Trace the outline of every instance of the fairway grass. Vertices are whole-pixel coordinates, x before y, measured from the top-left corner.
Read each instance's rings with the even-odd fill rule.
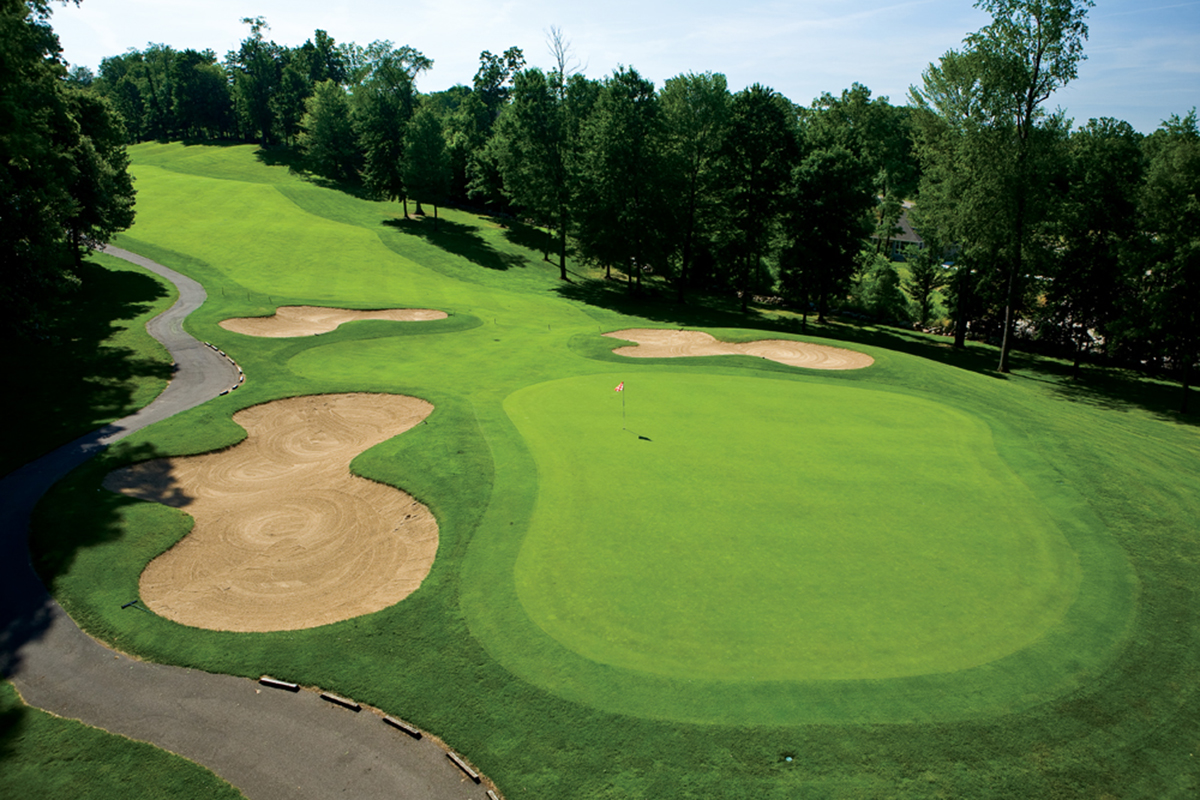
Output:
[[[974,344],[962,355],[922,338],[919,356],[880,345],[913,343],[885,330],[815,325],[801,338],[787,320],[747,314],[745,329],[696,323],[701,311],[625,300],[576,282],[568,285],[502,221],[448,211],[442,233],[398,220],[398,206],[343,195],[259,160],[253,148],[146,144],[130,149],[139,186],[139,222],[118,243],[201,280],[210,299],[185,325],[230,354],[248,375],[243,389],[134,435],[58,486],[36,514],[35,561],[57,597],[86,630],[132,654],[206,670],[319,685],[406,718],[441,736],[497,782],[507,798],[1061,797],[1188,798],[1200,791],[1200,435],[1193,421],[1154,413],[1120,398],[1082,393],[1023,355],[1009,377],[958,367],[992,351]],[[333,392],[382,392],[420,397],[436,407],[427,423],[356,457],[354,472],[407,490],[438,517],[440,546],[429,576],[408,599],[376,613],[304,631],[239,634],[188,628],[153,615],[123,612],[144,566],[188,532],[185,514],[96,491],[108,470],[135,460],[227,448],[244,434],[229,419],[238,409],[284,397]],[[724,341],[787,338],[860,350],[875,359],[868,369],[823,374],[742,355],[681,359],[623,359],[605,332],[667,325],[674,318]],[[257,339],[220,328],[227,317],[268,315],[284,305],[443,309],[449,317],[419,324],[361,321],[306,339]]]

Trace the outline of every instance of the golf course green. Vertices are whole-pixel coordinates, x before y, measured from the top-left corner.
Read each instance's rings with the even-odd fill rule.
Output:
[[[537,625],[571,650],[600,663],[680,678],[715,680],[794,680],[888,678],[961,670],[994,660],[1032,644],[1061,618],[1079,588],[1079,566],[1067,540],[997,455],[984,424],[925,400],[839,386],[814,386],[751,378],[649,374],[625,387],[635,409],[629,428],[620,425],[606,375],[571,379],[523,389],[505,404],[536,456],[543,485],[513,576],[522,605]]]
[[[33,537],[34,562],[63,605],[89,633],[140,657],[216,672],[317,684],[415,722],[465,754],[511,798],[1058,797],[1186,797],[1200,784],[1200,428],[1173,412],[1172,386],[1112,372],[1072,382],[1068,364],[1018,353],[1011,376],[994,374],[994,349],[974,342],[961,352],[926,334],[833,322],[807,328],[785,312],[634,297],[572,261],[568,283],[537,248],[542,233],[513,221],[444,208],[438,233],[392,204],[359,198],[270,163],[253,147],[148,143],[129,148],[138,189],[138,222],[115,242],[203,282],[210,300],[185,323],[192,334],[225,350],[246,372],[243,388],[132,436],[72,474],[39,506]],[[187,513],[97,490],[110,470],[138,460],[224,449],[244,437],[233,412],[282,397],[375,391],[419,397],[435,406],[426,422],[354,459],[355,473],[404,489],[433,511],[439,526],[437,558],[421,586],[402,602],[373,614],[304,630],[246,634],[186,627],[152,614],[123,612],[144,566],[190,531]],[[722,340],[790,339],[858,350],[875,359],[865,370],[813,371],[741,355],[681,359],[621,357],[607,332],[654,326],[702,330]],[[444,310],[448,317],[419,323],[356,320],[321,335],[270,339],[229,332],[218,323],[294,305]]]

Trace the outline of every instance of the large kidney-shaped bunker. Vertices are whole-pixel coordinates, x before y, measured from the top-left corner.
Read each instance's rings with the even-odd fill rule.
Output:
[[[181,508],[196,519],[193,531],[147,566],[140,579],[141,599],[155,612],[186,625],[229,631],[270,631],[309,628],[377,611],[395,604],[416,590],[431,568],[438,546],[438,526],[430,510],[403,491],[350,474],[349,462],[360,453],[415,426],[432,412],[432,405],[415,397],[375,394],[339,394],[290,398],[247,408],[232,417],[247,430],[247,439],[231,449],[205,455],[151,461],[113,472],[104,483],[111,490]]]

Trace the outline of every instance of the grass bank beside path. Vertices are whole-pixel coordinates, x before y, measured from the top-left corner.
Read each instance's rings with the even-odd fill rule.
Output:
[[[76,721],[61,718],[23,704],[11,683],[0,682],[0,797],[26,800],[72,798],[76,800],[129,800],[133,798],[160,798],[174,800],[185,798],[204,798],[214,800],[244,798],[243,794],[204,767],[150,745],[105,732]]]
[[[80,273],[81,284],[48,327],[27,339],[8,342],[0,355],[0,366],[15,390],[6,394],[9,418],[20,424],[9,425],[0,462],[2,475],[55,448],[149,404],[165,387],[171,375],[171,361],[164,348],[146,332],[145,323],[167,309],[177,300],[174,288],[154,274],[128,262],[96,252],[87,258]]]
[[[401,216],[398,205],[372,202],[305,179],[250,148],[146,144],[130,149],[139,188],[139,223],[118,243],[203,281],[211,300],[186,324],[230,353],[248,374],[244,388],[133,436],[60,484],[36,514],[38,567],[77,622],[114,646],[156,660],[251,677],[265,673],[349,695],[436,732],[496,781],[508,799],[944,797],[1171,798],[1200,794],[1200,426],[1170,411],[1169,387],[1125,374],[1089,372],[1074,382],[1062,361],[1017,354],[1012,375],[995,374],[995,350],[979,343],[955,352],[941,338],[867,325],[802,325],[793,315],[714,301],[682,307],[579,276],[566,284],[529,244],[532,233],[497,220],[451,211],[440,234]],[[309,630],[246,635],[195,629],[119,608],[136,594],[141,567],[189,531],[185,513],[97,490],[107,470],[132,460],[225,447],[245,435],[229,418],[238,408],[285,396],[337,391],[387,391],[423,397],[436,407],[425,424],[361,455],[351,469],[410,491],[437,515],[440,552],[426,581],[405,601],[377,613]],[[870,369],[825,374],[752,358],[624,359],[604,331],[675,324],[705,330],[727,341],[785,336],[858,349],[876,358]],[[433,323],[355,322],[323,336],[270,340],[229,333],[218,321],[294,304],[441,308],[451,316]],[[722,658],[715,642],[746,647],[737,658]],[[619,419],[618,380],[626,381],[627,419]]]

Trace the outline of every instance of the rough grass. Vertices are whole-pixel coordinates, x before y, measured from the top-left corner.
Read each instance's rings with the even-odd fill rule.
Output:
[[[249,375],[244,389],[144,432],[73,475],[40,507],[35,544],[42,572],[80,624],[118,647],[158,660],[250,676],[265,673],[333,689],[423,724],[469,755],[512,798],[973,797],[1192,797],[1200,788],[1200,545],[1200,437],[1194,422],[1170,414],[1159,384],[1110,376],[1072,384],[1053,360],[1018,357],[1014,375],[995,376],[993,349],[975,345],[960,354],[929,337],[875,328],[812,326],[820,341],[867,350],[876,366],[834,377],[738,356],[680,361],[620,359],[601,331],[679,321],[730,339],[799,329],[785,314],[738,315],[718,304],[685,308],[629,299],[623,289],[599,283],[558,284],[555,269],[493,222],[458,213],[440,235],[397,220],[397,208],[337,193],[255,160],[252,149],[148,145],[132,149],[139,186],[139,221],[123,244],[202,280],[211,300],[188,325],[233,355]],[[669,458],[628,470],[665,496],[642,495],[621,514],[648,533],[701,496],[727,518],[762,519],[783,539],[789,530],[787,510],[737,504],[743,472],[794,482],[793,472],[828,465],[816,476],[831,486],[840,469],[853,503],[819,510],[822,526],[883,519],[908,504],[905,540],[918,547],[920,526],[950,512],[935,549],[959,551],[962,565],[1002,592],[1018,575],[1065,606],[1039,620],[1047,632],[1016,651],[975,667],[948,643],[939,644],[944,671],[887,678],[891,662],[867,641],[845,642],[881,673],[841,679],[746,676],[692,685],[687,668],[723,669],[719,657],[661,674],[586,657],[546,635],[553,594],[521,600],[521,583],[555,564],[551,527],[571,521],[571,482],[587,478],[585,529],[595,532],[600,493],[643,490],[603,466],[622,457],[586,431],[575,440],[593,385],[610,407],[616,377],[632,387],[658,384],[715,415],[694,387],[708,388],[730,412],[789,421],[809,402],[859,428],[849,446],[814,437],[812,452],[772,441],[771,458],[757,464],[744,436],[763,433],[755,419],[731,422],[709,464],[713,489],[667,486],[684,469]],[[228,416],[239,407],[288,395],[350,390],[409,392],[436,404],[429,423],[359,457],[355,470],[409,489],[434,510],[443,529],[438,559],[420,590],[392,609],[321,628],[277,634],[228,634],[184,628],[151,615],[122,613],[142,565],[187,532],[186,516],[95,490],[107,469],[133,459],[223,447],[243,435]],[[298,303],[443,308],[453,316],[434,324],[353,323],[323,337],[263,341],[222,331],[216,321]],[[971,517],[972,508],[1019,498],[1012,510],[1056,556],[1019,567],[1003,528]],[[884,443],[886,493],[853,486],[852,468],[875,469],[868,452],[889,420],[904,427]],[[624,539],[630,573],[667,607],[670,578],[648,567],[635,539]],[[695,433],[697,422],[661,415],[638,446],[656,447]],[[580,586],[573,610],[600,620],[594,601],[641,603],[604,587]],[[966,626],[962,585],[925,619]],[[860,537],[855,548],[825,548],[833,570],[856,558],[885,563]],[[999,536],[999,542],[953,540],[954,518]],[[968,557],[996,547],[996,575]],[[911,496],[926,497],[935,505],[923,521]],[[910,469],[897,453],[908,446],[920,454]],[[518,415],[551,398],[535,421]],[[1000,628],[1011,623],[989,611],[979,617]],[[900,563],[926,564],[909,551]]]

